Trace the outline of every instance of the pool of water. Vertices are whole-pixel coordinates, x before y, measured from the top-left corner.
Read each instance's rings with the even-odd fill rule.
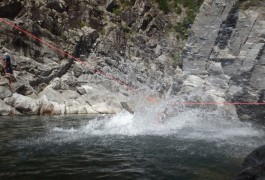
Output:
[[[226,119],[217,113],[191,110],[179,112],[174,116],[168,117],[162,121],[156,119],[155,113],[137,113],[133,115],[125,112],[117,115],[109,116],[93,117],[84,115],[80,116],[35,116],[25,117],[0,117],[0,179],[23,179],[27,180],[34,179],[130,179],[176,179],[181,180],[234,179],[241,163],[246,155],[263,143],[265,131],[248,123],[244,123],[234,119]]]

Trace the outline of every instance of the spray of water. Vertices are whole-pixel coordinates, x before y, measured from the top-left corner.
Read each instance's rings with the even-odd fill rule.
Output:
[[[65,126],[65,123],[54,123],[56,126],[49,127],[47,133],[38,137],[31,137],[14,142],[14,144],[22,149],[26,147],[31,147],[42,151],[46,149],[65,147],[66,144],[77,144],[81,147],[85,146],[96,146],[113,147],[116,142],[124,143],[133,139],[133,143],[138,143],[144,146],[149,143],[140,140],[147,139],[169,139],[172,144],[167,144],[169,148],[174,148],[181,152],[187,152],[194,153],[195,148],[197,153],[201,153],[204,157],[210,153],[214,154],[217,152],[224,153],[233,157],[237,156],[246,155],[254,147],[258,147],[263,143],[264,135],[264,130],[256,127],[249,123],[243,122],[232,116],[223,109],[217,107],[213,108],[196,106],[192,105],[178,104],[174,102],[188,99],[182,97],[165,99],[155,103],[154,102],[142,101],[136,106],[134,114],[125,111],[112,116],[99,117],[85,121],[83,125],[76,126]],[[205,143],[209,148],[204,147]]]
[[[96,118],[90,121],[85,125],[79,128],[64,129],[56,126],[52,131],[56,133],[61,133],[74,134],[74,137],[115,135],[134,136],[152,135],[165,136],[176,136],[181,139],[191,139],[211,141],[223,141],[233,143],[238,143],[239,138],[243,140],[247,138],[258,137],[262,136],[263,132],[255,128],[252,124],[240,121],[235,117],[233,117],[221,108],[203,108],[196,106],[189,106],[181,104],[174,104],[174,102],[180,100],[178,96],[178,100],[173,98],[154,103],[147,102],[139,104],[135,110],[134,114],[127,112],[122,112],[111,117],[106,117],[102,119]]]

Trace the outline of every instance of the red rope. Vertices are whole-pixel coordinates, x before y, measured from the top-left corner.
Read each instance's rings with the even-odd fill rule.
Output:
[[[70,58],[71,58],[76,61],[79,62],[87,67],[91,70],[99,73],[104,76],[105,76],[121,85],[123,85],[127,87],[129,91],[137,91],[138,89],[137,87],[129,85],[124,81],[116,77],[101,70],[97,69],[93,67],[87,63],[83,62],[79,59],[61,49],[60,49],[49,43],[37,37],[31,33],[17,26],[9,21],[2,18],[0,18],[0,22],[1,21],[10,26],[37,40],[41,42],[50,48],[65,55]],[[265,102],[174,102],[174,104],[191,105],[223,105],[265,105]],[[149,96],[145,98],[152,103],[155,103],[160,102],[157,99]],[[10,84],[11,86],[11,82],[10,80]]]
[[[191,105],[265,105],[265,102],[174,102],[174,104]]]
[[[111,79],[121,85],[123,85],[127,87],[130,91],[137,91],[138,88],[135,87],[130,85],[124,81],[116,77],[101,70],[97,69],[93,67],[87,63],[82,62],[81,60],[68,53],[63,50],[58,48],[51,44],[45,41],[44,40],[37,37],[31,33],[17,26],[9,21],[2,18],[0,18],[1,21],[10,26],[12,26],[12,27],[37,40],[40,42],[41,42],[50,48],[65,55],[70,58],[74,59],[75,61],[79,62],[84,65],[91,70],[95,72],[97,72]]]

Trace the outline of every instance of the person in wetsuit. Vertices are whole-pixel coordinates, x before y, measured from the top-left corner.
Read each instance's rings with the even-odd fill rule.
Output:
[[[11,57],[8,53],[5,53],[3,61],[4,61],[4,76],[7,78],[9,78],[9,85],[11,89],[11,84],[13,80],[13,71]]]
[[[3,61],[4,61],[4,69],[5,75],[10,75],[10,77],[13,73],[12,63],[10,55],[7,53],[5,53]]]

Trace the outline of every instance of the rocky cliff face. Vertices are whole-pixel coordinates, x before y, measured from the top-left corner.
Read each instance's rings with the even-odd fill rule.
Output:
[[[233,0],[222,0],[218,1],[212,0],[205,0],[195,21],[192,27],[191,34],[183,51],[182,58],[183,71],[188,74],[199,76],[223,93],[218,96],[232,102],[264,102],[264,94],[265,86],[264,82],[265,76],[264,72],[265,68],[264,60],[265,56],[265,26],[264,1],[255,1],[256,3],[239,1]],[[249,120],[264,121],[265,106],[245,105],[237,105],[237,113],[241,119]],[[248,7],[246,9],[246,3],[249,3]]]
[[[39,1],[27,0],[5,0],[0,3],[0,17],[5,18],[50,44],[52,48],[0,21],[0,53],[10,52],[17,67],[15,71],[15,80],[9,89],[7,78],[1,77],[0,92],[0,115],[19,114],[113,113],[119,112],[124,108],[131,110],[130,95],[137,89],[145,89],[149,92],[155,92],[160,95],[187,95],[189,101],[218,102],[264,102],[264,93],[265,85],[263,80],[265,75],[264,28],[264,1],[224,0],[205,0],[191,28],[187,42],[184,48],[180,60],[178,55],[185,40],[181,40],[180,35],[185,37],[194,12],[186,9],[182,5],[177,4],[178,11],[169,11],[165,4],[158,4],[150,0],[136,0],[132,1],[120,0],[80,0],[76,1],[66,0]],[[226,110],[234,116],[238,115],[242,119],[254,119],[260,122],[264,117],[265,106],[243,105],[225,105],[219,104],[212,108],[220,107]],[[81,62],[74,61],[71,55],[79,58]],[[159,5],[163,5],[164,12],[159,9]],[[179,65],[182,69],[178,68],[178,61],[182,61]],[[172,3],[181,1],[167,1]]]
[[[14,75],[16,79],[9,88],[7,79],[1,76],[0,95],[0,115],[21,114],[55,114],[78,113],[116,113],[129,105],[124,102],[128,102],[129,96],[132,92],[128,91],[131,86],[139,88],[146,87],[162,93],[168,90],[172,83],[170,75],[174,74],[175,69],[172,57],[179,49],[179,42],[176,38],[176,32],[170,29],[171,20],[159,9],[157,4],[147,0],[121,1],[115,0],[101,0],[97,1],[91,0],[46,0],[42,1],[28,0],[5,0],[0,2],[0,17],[4,18],[49,43],[53,48],[48,47],[43,43],[25,34],[2,21],[0,23],[0,53],[8,52],[12,57],[16,67]],[[66,54],[75,56],[84,62],[77,62]]]

